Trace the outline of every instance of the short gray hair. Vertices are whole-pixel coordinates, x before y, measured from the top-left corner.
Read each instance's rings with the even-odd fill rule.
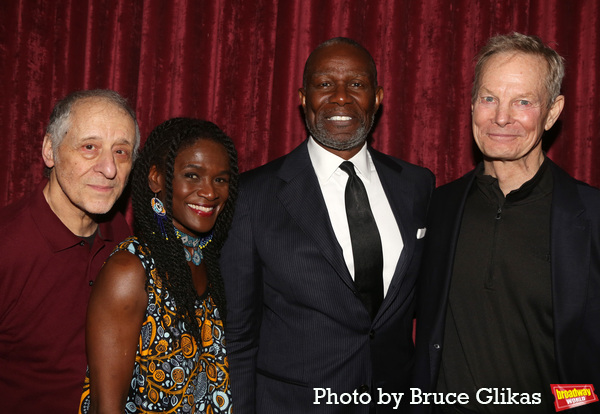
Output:
[[[472,103],[475,102],[481,83],[484,66],[493,55],[501,53],[519,53],[541,57],[546,62],[547,70],[546,77],[544,83],[548,96],[548,106],[551,106],[554,101],[560,94],[561,85],[565,72],[565,68],[564,59],[553,49],[547,45],[537,36],[525,35],[516,32],[506,35],[500,35],[490,38],[487,43],[481,50],[478,55],[475,71],[474,81],[472,89]]]
[[[64,138],[70,126],[70,116],[73,105],[82,100],[93,98],[102,99],[120,108],[130,115],[134,122],[135,126],[135,139],[132,157],[135,160],[140,144],[140,132],[135,112],[128,103],[126,99],[116,92],[112,90],[104,89],[96,89],[94,90],[84,90],[73,92],[68,95],[56,103],[50,116],[50,119],[46,131],[49,136],[52,143],[53,152],[56,153],[57,149]]]

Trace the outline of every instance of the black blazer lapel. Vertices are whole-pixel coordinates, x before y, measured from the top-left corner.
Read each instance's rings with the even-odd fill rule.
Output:
[[[437,277],[434,280],[427,278],[423,287],[433,298],[432,303],[436,303],[437,313],[433,324],[438,331],[444,328],[448,298],[455,256],[466,200],[475,180],[477,168],[456,181],[436,189],[433,194],[432,201],[427,223],[428,231],[428,238],[425,258],[432,263],[424,263],[424,276],[432,275]],[[435,269],[431,272],[426,271],[432,267]],[[436,276],[441,275],[441,279]]]
[[[316,175],[309,158],[306,141],[287,155],[278,173],[279,178],[284,182],[277,194],[278,198],[287,210],[291,217],[308,236],[314,241],[315,247],[324,257],[347,285],[354,291],[354,284],[343,257],[342,250],[336,238],[330,222],[329,216]]]

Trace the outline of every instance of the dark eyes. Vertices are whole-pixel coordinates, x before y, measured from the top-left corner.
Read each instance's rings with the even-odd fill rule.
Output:
[[[324,81],[317,84],[316,83],[316,87],[321,88],[328,88],[333,86],[335,85],[331,82],[327,81]],[[349,87],[356,88],[360,88],[365,86],[364,82],[354,81],[349,83]]]
[[[92,155],[101,149],[101,148],[94,144],[86,144],[82,146],[82,148],[86,153],[93,153],[88,155]],[[114,149],[114,154],[115,154],[120,157],[118,158],[122,158],[124,157],[129,158],[130,154],[130,150],[119,148],[121,149]]]
[[[186,172],[188,173],[184,173],[184,177],[189,179],[194,180],[201,178],[201,176],[196,173],[190,172]],[[220,183],[228,183],[229,181],[229,179],[224,177],[218,177],[214,179],[215,182]]]

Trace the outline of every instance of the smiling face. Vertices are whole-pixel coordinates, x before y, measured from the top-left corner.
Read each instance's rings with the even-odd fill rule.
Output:
[[[307,127],[311,135],[321,146],[347,160],[359,151],[365,141],[374,121],[374,116],[378,109],[383,97],[383,89],[377,86],[372,62],[366,53],[353,45],[342,43],[335,43],[313,52],[307,63],[306,74],[306,85],[299,92]]]
[[[50,173],[47,195],[47,199],[51,207],[64,223],[82,216],[108,213],[124,189],[132,166],[132,158],[136,131],[134,121],[129,114],[114,104],[100,98],[87,98],[75,103],[71,110],[67,132],[57,149],[53,151],[51,138],[47,135],[44,139],[42,151],[46,166],[52,169]]]
[[[173,190],[173,225],[181,231],[191,235],[196,235],[210,232],[214,226],[218,216],[224,207],[229,195],[229,182],[231,173],[228,152],[222,144],[207,138],[200,138],[190,145],[181,149],[175,159],[172,184]],[[152,167],[149,178],[152,192],[164,192],[164,177]],[[158,187],[153,187],[152,182],[158,183]]]
[[[544,83],[547,72],[546,64],[539,56],[520,53],[501,53],[491,57],[484,67],[481,79],[481,85],[472,105],[472,123],[474,139],[482,152],[487,162],[497,161],[518,163],[534,167],[543,160],[542,147],[542,136],[544,131],[550,129],[559,116],[564,104],[564,97],[558,96],[549,108],[548,106],[548,95]]]

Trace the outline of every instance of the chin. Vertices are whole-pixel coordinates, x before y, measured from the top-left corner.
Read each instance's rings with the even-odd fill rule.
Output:
[[[109,213],[115,204],[116,200],[112,200],[114,201],[108,202],[88,203],[84,205],[81,209],[89,214],[100,215],[104,214]]]
[[[112,206],[109,208],[90,208],[83,210],[87,213],[91,215],[101,215],[106,214],[110,212],[112,208]]]

